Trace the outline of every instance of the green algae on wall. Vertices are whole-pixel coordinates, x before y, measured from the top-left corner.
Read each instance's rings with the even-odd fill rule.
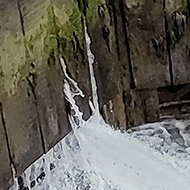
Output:
[[[96,24],[99,18],[99,16],[98,12],[99,8],[103,5],[103,6],[106,5],[106,1],[104,0],[96,0],[98,1],[89,0],[88,6],[87,19],[88,25],[90,25],[90,27],[94,27]]]
[[[188,5],[187,0],[166,0],[166,7],[168,19],[169,28],[170,32],[170,46],[173,51],[176,47],[176,45],[181,39],[184,35],[185,34],[186,26],[188,22]]]
[[[98,7],[103,4],[107,3],[103,0],[63,0],[65,1],[56,0],[54,1],[45,1],[40,4],[42,5],[31,7],[33,8],[28,7],[28,2],[21,2],[20,5],[24,24],[25,36],[21,36],[21,30],[18,31],[17,38],[11,41],[13,38],[11,30],[8,38],[7,36],[8,41],[4,41],[4,44],[1,44],[2,49],[1,58],[2,63],[0,71],[1,81],[1,85],[0,89],[2,93],[4,91],[11,95],[16,94],[19,81],[25,79],[31,69],[31,62],[38,66],[45,64],[54,65],[57,57],[61,54],[66,58],[71,66],[77,61],[81,65],[85,58],[85,45],[83,25],[82,18],[85,19],[85,15],[89,26],[93,28],[98,20]],[[13,52],[11,63],[6,63],[6,54]],[[27,6],[27,12],[25,9]],[[20,26],[20,23],[16,24]],[[18,16],[17,20],[19,20]]]
[[[169,13],[173,13],[175,11],[183,11],[187,6],[187,0],[165,0],[167,10]]]
[[[84,1],[74,0],[70,1],[66,0],[63,4],[60,4],[60,2],[54,1],[52,2],[54,14],[54,19],[57,30],[57,34],[58,52],[65,57],[67,64],[68,62],[68,67],[69,71],[73,74],[73,77],[75,77],[77,71],[77,67],[82,64],[86,62],[85,56],[86,52],[85,51],[85,46],[84,29],[83,22],[85,18],[89,22],[91,26],[95,26],[95,23],[98,22],[98,6],[101,5],[102,1],[98,0],[99,1]]]
[[[48,5],[45,10],[46,16],[45,14],[37,24],[36,22],[37,28],[35,25],[33,30],[32,28],[26,35],[25,41],[27,53],[27,61],[30,62],[34,62],[40,58],[42,58],[42,60],[47,60],[48,56],[52,50],[57,48],[57,44],[56,29],[54,21],[54,16],[53,12],[52,7],[51,5]],[[37,62],[39,63],[37,64],[45,64],[43,63]]]

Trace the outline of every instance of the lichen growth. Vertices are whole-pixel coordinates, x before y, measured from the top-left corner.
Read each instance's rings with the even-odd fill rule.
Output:
[[[174,11],[178,11],[182,12],[183,10],[187,8],[187,1],[185,0],[167,0],[166,2],[165,0],[167,10],[170,14],[174,12]]]
[[[106,2],[105,0],[99,0],[95,1],[93,0],[89,0],[88,5],[87,19],[88,23],[92,26],[91,27],[95,26],[95,23],[96,25],[98,19],[99,19],[98,11],[98,7],[107,3]]]
[[[43,9],[44,13],[43,16],[38,17],[41,13],[40,9],[32,10],[35,12],[36,18],[34,17],[30,26],[30,29],[26,31],[26,36],[21,41],[21,37],[18,37],[17,42],[17,47],[15,44],[15,48],[20,47],[26,48],[21,50],[24,57],[15,69],[14,73],[17,72],[16,79],[13,78],[11,82],[8,82],[8,80],[11,76],[6,78],[7,82],[5,80],[3,83],[8,90],[15,93],[16,91],[15,89],[11,90],[11,88],[17,88],[19,81],[25,79],[31,69],[30,63],[34,62],[35,64],[39,66],[43,64],[47,64],[51,67],[55,65],[58,56],[63,55],[69,63],[70,67],[77,62],[82,64],[85,60],[85,47],[84,28],[82,18],[87,20],[88,23],[93,27],[97,21],[98,17],[98,6],[106,1],[100,0],[71,0],[73,1],[65,0],[63,1],[59,0],[55,0],[50,2],[44,3]],[[0,67],[0,78],[4,77],[5,73],[3,71]],[[26,15],[29,17],[31,15]],[[12,86],[14,82],[14,87]]]
[[[185,34],[186,24],[186,15],[182,15],[184,14],[178,12],[174,12],[172,15],[172,18],[169,23],[170,29],[170,46],[172,50],[174,50],[176,45],[176,43],[178,43],[184,35]]]
[[[20,75],[21,76],[20,79],[25,78],[27,76],[30,69],[30,64],[25,64],[20,66],[19,65],[18,72]]]

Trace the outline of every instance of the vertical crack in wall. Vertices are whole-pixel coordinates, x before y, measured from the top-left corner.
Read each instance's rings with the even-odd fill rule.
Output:
[[[190,0],[187,0],[187,4],[188,14],[188,20],[187,24],[189,25],[190,15]]]
[[[127,51],[128,58],[129,68],[130,75],[131,79],[131,89],[134,89],[136,87],[133,71],[131,58],[130,47],[128,34],[127,27],[125,13],[124,2],[123,0],[119,0],[119,5],[122,18],[123,32],[124,30],[125,39],[125,43]]]
[[[79,11],[85,16],[87,15],[88,5],[88,0],[76,0],[78,4]]]
[[[36,84],[36,74],[34,73],[30,73],[28,77],[26,78],[30,87],[34,97],[35,105],[37,113],[37,117],[39,125],[40,134],[42,146],[43,152],[45,155],[46,151],[45,141],[44,138],[45,140],[44,136],[41,123],[40,119],[40,115],[38,109],[38,104],[35,90]]]
[[[3,105],[0,101],[0,117],[2,118],[0,118],[2,122],[4,132],[6,141],[7,148],[9,159],[11,165],[14,169],[16,172],[16,170],[13,159],[11,151],[10,143],[8,135],[7,128],[4,115],[3,110]]]
[[[169,66],[170,79],[171,85],[172,87],[174,84],[173,69],[172,58],[170,45],[171,43],[171,38],[169,30],[168,20],[167,16],[166,7],[166,0],[163,0],[163,4],[164,16],[165,27],[166,43],[168,56]]]
[[[25,38],[25,34],[24,21],[23,14],[22,13],[20,4],[19,0],[16,0],[19,14],[20,18],[20,21],[22,33]]]
[[[109,12],[111,12],[113,13],[114,24],[115,34],[116,45],[116,49],[118,56],[119,61],[120,59],[120,49],[119,44],[118,29],[118,25],[117,12],[115,4],[115,1],[113,0],[109,0],[109,7],[110,5],[109,10]],[[110,13],[110,17],[113,15]],[[112,18],[111,19],[112,21]]]

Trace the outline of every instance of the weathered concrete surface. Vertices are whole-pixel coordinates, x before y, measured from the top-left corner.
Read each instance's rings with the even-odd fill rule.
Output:
[[[162,1],[153,2],[143,1],[134,2],[109,0],[99,5],[96,15],[98,21],[94,27],[89,24],[89,30],[92,40],[92,48],[96,62],[94,66],[98,87],[98,91],[100,102],[100,108],[107,122],[122,129],[125,129],[131,126],[142,124],[148,121],[155,121],[158,115],[158,104],[155,105],[155,111],[151,112],[156,116],[151,115],[148,100],[152,97],[151,93],[147,93],[146,97],[139,96],[141,93],[136,90],[131,90],[131,88],[144,89],[155,88],[159,86],[164,86],[170,84],[170,78],[167,49],[166,47],[165,26],[163,14],[163,6]],[[127,100],[130,96],[132,100]]]
[[[167,55],[166,41],[165,30],[165,26],[163,14],[163,1],[161,0],[156,1],[152,0],[149,1],[145,0],[131,1],[125,0],[125,6],[126,25],[128,32],[128,36],[129,40],[131,57],[132,67],[133,72],[135,80],[136,87],[139,89],[153,88],[161,86],[165,86],[170,84],[169,67]]]
[[[1,145],[5,147],[3,152],[10,148],[9,158],[13,161],[18,175],[30,164],[49,149],[70,131],[67,115],[70,111],[69,106],[64,99],[62,83],[65,79],[58,60],[61,55],[65,60],[69,76],[76,80],[86,96],[85,98],[76,98],[77,103],[84,114],[84,119],[88,119],[91,114],[88,102],[91,97],[91,88],[84,32],[84,23],[87,24],[92,43],[91,47],[95,58],[94,70],[98,88],[99,103],[101,112],[107,122],[117,128],[124,130],[130,127],[149,122],[157,121],[159,117],[160,94],[157,88],[172,84],[171,78],[175,84],[189,82],[189,27],[188,23],[189,15],[187,1],[183,0],[175,1],[165,0],[95,0],[11,0],[7,1],[3,0],[0,4],[0,51],[0,101],[3,105],[3,110],[7,132],[10,142]],[[4,169],[8,168],[8,179],[10,179],[9,165],[6,161]],[[5,136],[0,136],[4,140]],[[3,176],[0,180],[4,181]]]
[[[0,1],[1,16],[0,25],[1,34],[0,32],[0,97],[5,97],[0,99],[3,105],[3,109],[8,136],[10,141],[10,145],[3,144],[2,153],[5,153],[5,159],[1,159],[3,165],[0,182],[4,186],[4,181],[6,177],[9,181],[11,175],[7,161],[11,158],[15,167],[17,176],[33,162],[67,134],[70,130],[67,115],[68,109],[66,109],[63,93],[62,84],[64,78],[57,58],[58,52],[58,45],[52,5],[50,1],[17,1],[5,1]],[[8,160],[5,152],[10,147],[10,154]],[[0,140],[4,143],[4,137],[0,136]],[[5,174],[3,169],[7,169],[7,177]],[[9,184],[7,181],[7,186],[11,184],[11,179]]]
[[[20,75],[19,71],[21,68],[25,63],[25,49],[23,41],[23,36],[21,26],[19,13],[17,4],[15,0],[10,0],[6,1],[4,0],[0,2],[0,55],[0,92],[4,91],[8,93],[10,95],[15,93],[17,88],[18,81],[20,77]]]
[[[129,128],[133,126],[137,126],[146,123],[157,121],[159,120],[159,100],[157,90],[139,90],[141,91],[135,90],[129,90],[123,92],[123,101],[125,105],[126,120],[127,124],[127,128]]]
[[[0,162],[1,160],[0,169],[0,189],[8,189],[12,184],[13,183],[12,172],[10,159],[8,153],[6,138],[6,137],[2,120],[3,118],[2,119],[3,115],[2,110],[0,107],[1,112],[0,117]]]
[[[108,103],[104,104],[101,110],[101,114],[102,114],[106,122],[110,124],[112,126],[118,129],[122,130],[126,130],[127,126],[126,125],[126,113],[125,106],[123,102],[122,94],[119,94],[115,96],[115,97],[108,101]]]
[[[143,110],[143,104],[141,100],[139,92],[134,90],[123,91],[123,101],[125,105],[126,120],[127,128],[130,128],[132,126],[136,126],[145,123],[146,118],[144,113]]]
[[[20,83],[20,87],[15,95],[7,99],[3,103],[3,108],[7,130],[8,135],[10,140],[10,144],[11,154],[15,167],[16,167],[17,175],[20,175],[23,170],[27,167],[35,160],[40,157],[43,153],[42,143],[40,135],[39,127],[39,120],[35,103],[35,99],[32,90],[26,80]]]
[[[64,99],[62,84],[64,77],[60,67],[58,58],[61,54],[65,58],[70,76],[79,82],[79,85],[87,96],[85,99],[78,99],[77,101],[84,113],[84,118],[87,119],[91,115],[88,102],[91,92],[87,58],[85,49],[84,30],[82,19],[85,13],[85,7],[80,7],[77,1],[33,1],[20,0],[18,1],[10,1],[9,7],[5,2],[1,2],[1,14],[2,18],[1,25],[1,62],[0,67],[1,79],[0,86],[1,84],[0,94],[4,94],[6,98],[1,100],[3,104],[7,129],[7,133],[10,139],[10,157],[13,161],[18,176],[28,166],[61,139],[65,135],[70,131],[67,115],[69,108]],[[96,8],[97,2],[91,2],[88,3]],[[8,55],[12,58],[7,59]]]
[[[87,57],[86,52],[85,40],[84,31],[84,24],[82,20],[84,19],[84,13],[89,8],[82,4],[86,1],[80,3],[74,0],[68,0],[64,2],[57,0],[56,1],[52,1],[52,5],[55,18],[55,22],[57,31],[58,43],[59,52],[64,56],[70,76],[77,81],[80,87],[86,96],[85,98],[76,97],[76,101],[84,115],[83,114],[84,119],[88,119],[91,114],[91,112],[88,104],[91,93],[91,88],[89,72]],[[88,3],[89,6],[93,4],[94,5],[98,4],[98,2],[90,1]]]
[[[115,1],[109,0],[101,3],[98,8],[94,17],[99,19],[97,23],[96,23],[95,27],[90,24],[91,22],[87,13],[87,20],[89,31],[92,41],[92,50],[95,56],[95,63],[94,67],[95,71],[95,75],[97,82],[100,108],[101,112],[104,116],[106,121],[112,125],[118,128],[122,129],[126,129],[126,119],[125,106],[122,99],[122,94],[123,90],[130,89],[131,81],[131,77],[130,75],[128,57],[126,43],[126,38],[125,33],[123,29],[123,25],[122,18],[119,1]]]
[[[36,91],[35,89],[37,104],[37,108],[39,115],[40,123],[43,135],[45,146],[45,151],[49,150],[52,147],[59,141],[70,131],[70,127],[67,116],[69,111],[69,110],[65,108],[67,107],[65,99],[64,101],[63,86],[63,79],[62,72],[58,73],[55,67],[50,67],[44,66],[40,72],[39,70],[36,74]]]
[[[180,0],[176,1],[166,0],[166,6],[168,21],[170,36],[170,40],[171,56],[173,68],[173,76],[174,84],[176,85],[185,83],[190,82],[190,74],[189,76],[190,68],[190,48],[189,50],[190,44],[190,33],[189,18],[190,20],[189,13],[188,0]]]
[[[34,1],[18,0],[22,19],[22,23],[25,38],[26,58],[28,63],[32,63],[32,62],[36,65],[40,66],[41,65],[47,64],[47,60],[49,60],[48,64],[52,64],[54,58],[57,54],[56,50],[57,46],[57,40],[55,28],[55,24],[54,22],[52,6],[49,0],[48,1],[42,0],[38,1]],[[26,68],[28,64],[24,64]]]
[[[140,95],[143,107],[143,112],[145,115],[145,123],[155,122],[159,120],[159,98],[158,93],[156,89],[152,89],[154,90],[144,90],[140,91]]]
[[[101,107],[103,105],[102,104],[107,102],[115,96],[118,92],[121,85],[120,74],[120,67],[121,65],[118,60],[116,45],[115,38],[115,31],[113,18],[109,16],[108,8],[104,6],[104,18],[100,18],[100,20],[97,24],[97,25],[93,30],[89,30],[92,37],[92,49],[95,56],[95,60],[96,62],[94,66],[95,70],[95,74],[97,81],[98,85],[98,89],[100,100]],[[104,96],[105,92],[108,96]],[[88,28],[91,29],[91,27]]]

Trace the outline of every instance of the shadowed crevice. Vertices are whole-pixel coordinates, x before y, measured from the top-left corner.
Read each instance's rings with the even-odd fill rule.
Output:
[[[36,74],[34,73],[30,73],[30,74],[27,78],[28,83],[30,88],[31,88],[32,93],[34,97],[35,105],[37,113],[37,117],[39,125],[40,137],[42,138],[40,138],[41,140],[43,152],[44,154],[48,151],[46,151],[45,140],[43,132],[41,123],[40,118],[38,107],[37,97],[36,94],[35,90],[36,84]]]
[[[12,166],[14,167],[15,171],[16,171],[15,165],[14,164],[12,155],[11,150],[9,138],[8,136],[6,123],[3,111],[3,105],[0,101],[0,117],[2,118],[0,118],[2,122],[4,132],[6,141],[7,148],[8,152],[9,160]]]
[[[119,61],[120,59],[120,52],[119,41],[118,26],[118,20],[117,15],[118,13],[116,9],[115,1],[113,0],[109,0],[109,11],[110,17],[114,16],[113,17],[114,23],[115,35],[116,45],[116,49],[118,57]],[[111,20],[112,22],[112,18],[111,17]]]
[[[23,37],[25,37],[26,33],[25,33],[24,20],[22,12],[21,7],[19,0],[16,0],[19,14],[20,18],[21,29],[22,31]]]
[[[131,58],[130,47],[128,33],[126,21],[125,12],[125,8],[124,8],[125,6],[123,0],[119,0],[119,5],[122,18],[122,21],[123,29],[125,37],[125,43],[128,57],[129,69],[131,81],[131,89],[134,89],[136,87],[133,71]]]
[[[166,1],[164,0],[163,3],[164,19],[165,24],[165,28],[166,42],[167,50],[169,65],[170,81],[172,87],[174,84],[173,69],[172,59],[171,52],[170,43],[171,45],[171,38],[169,30],[168,19],[166,11]]]

